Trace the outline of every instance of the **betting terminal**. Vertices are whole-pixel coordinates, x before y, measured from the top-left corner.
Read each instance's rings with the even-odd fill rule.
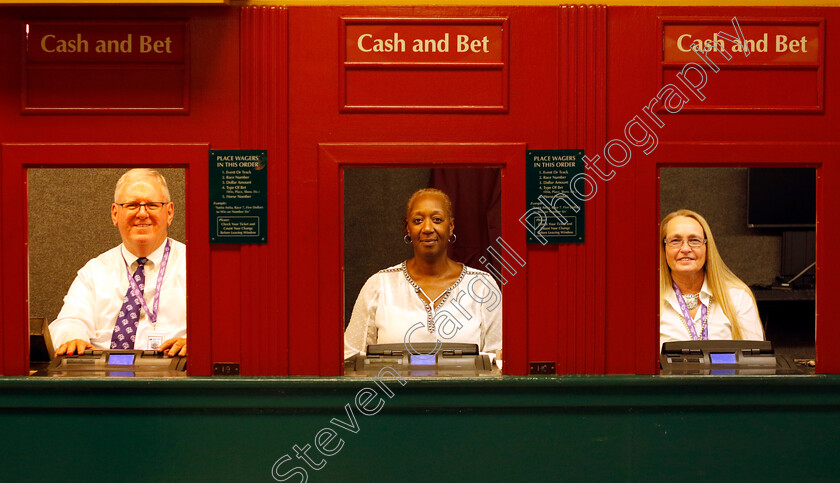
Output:
[[[34,376],[59,377],[185,377],[187,358],[179,356],[171,357],[162,352],[151,350],[87,350],[80,354],[55,356],[52,342],[45,318],[31,318],[30,323],[30,374]]]
[[[357,355],[345,361],[345,376],[376,376],[384,368],[391,368],[402,376],[449,376],[462,377],[501,376],[500,370],[490,359],[490,355],[480,353],[477,344],[459,343],[418,343],[414,344],[369,344],[366,355]]]
[[[663,344],[660,357],[661,375],[794,375],[807,373],[786,355],[776,354],[770,341],[728,340],[697,340],[668,342]]]
[[[87,350],[82,354],[67,356],[59,356],[52,360],[47,367],[44,375],[51,377],[177,377],[186,376],[186,357],[170,357],[163,353],[152,350]]]

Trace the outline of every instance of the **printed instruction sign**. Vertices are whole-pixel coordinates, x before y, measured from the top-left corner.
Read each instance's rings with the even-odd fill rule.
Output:
[[[527,243],[583,243],[585,236],[584,228],[585,212],[585,204],[572,195],[570,183],[577,174],[584,173],[583,150],[528,150],[526,162],[526,191],[527,207],[523,222],[528,230]]]
[[[210,234],[210,242],[233,244],[266,243],[267,221],[267,150],[211,150],[209,154]]]

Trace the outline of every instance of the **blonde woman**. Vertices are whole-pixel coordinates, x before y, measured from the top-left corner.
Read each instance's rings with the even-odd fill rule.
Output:
[[[724,263],[717,249],[710,227],[704,218],[696,212],[683,209],[668,214],[660,224],[660,345],[665,342],[681,340],[764,340],[764,333],[752,291]]]

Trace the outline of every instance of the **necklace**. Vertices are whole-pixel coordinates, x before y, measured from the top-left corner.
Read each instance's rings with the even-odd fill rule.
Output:
[[[698,306],[699,302],[699,293],[695,294],[683,294],[683,297],[686,303],[687,309],[692,310]]]
[[[708,321],[708,317],[712,307],[712,300],[709,300],[708,308],[703,315],[703,318],[700,332],[696,339],[694,337],[694,332],[689,327],[688,323],[683,315],[678,315],[681,321],[693,340],[699,340],[703,339],[704,340],[708,339],[707,325]],[[694,326],[694,322],[692,321],[692,326]]]
[[[433,301],[411,277],[407,269],[406,260],[401,263],[401,269],[407,281],[414,289],[421,301],[427,313],[427,328],[429,333],[435,333],[434,307],[437,300],[441,300],[437,307],[442,306],[448,299],[452,291],[463,279],[466,273],[466,267],[462,264],[462,269],[460,274],[456,281]],[[431,304],[418,295],[421,293],[431,302]]]

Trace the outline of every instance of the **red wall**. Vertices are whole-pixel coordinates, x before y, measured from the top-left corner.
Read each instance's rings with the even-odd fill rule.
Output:
[[[135,165],[181,166],[187,169],[189,272],[188,302],[191,374],[211,375],[213,362],[240,362],[242,375],[339,374],[341,370],[342,286],[342,166],[493,166],[503,169],[503,236],[528,262],[504,287],[505,373],[525,374],[530,362],[555,361],[558,374],[655,373],[657,369],[657,307],[658,167],[675,165],[738,166],[776,164],[818,166],[818,294],[839,290],[840,279],[826,242],[836,237],[840,169],[831,133],[838,129],[837,101],[823,91],[836,85],[838,54],[826,43],[821,67],[807,73],[822,93],[819,110],[774,112],[741,104],[738,108],[664,114],[658,148],[648,156],[634,148],[631,160],[586,203],[586,244],[525,246],[525,229],[517,222],[525,208],[525,149],[584,148],[588,155],[600,154],[607,140],[624,137],[624,127],[675,73],[662,64],[662,23],[678,18],[804,18],[821,20],[828,43],[837,9],[793,8],[507,7],[292,7],[0,9],[0,149],[2,201],[0,374],[26,373],[25,168],[34,166]],[[188,20],[188,111],[172,113],[150,112],[38,114],[22,113],[22,19],[75,19],[86,20]],[[344,65],[344,24],[356,22],[405,22],[407,17],[431,26],[490,21],[505,25],[503,60],[491,66],[436,69]],[[207,154],[208,149],[269,149],[269,234],[265,246],[208,245]],[[758,93],[768,107],[785,98],[786,86],[801,73],[755,68],[709,76],[706,93],[735,97]],[[828,350],[840,337],[825,298],[818,300],[818,371],[840,373],[840,356]],[[98,91],[92,89],[79,102],[96,102]]]
[[[813,80],[829,92],[822,95],[824,105],[820,113],[809,110],[778,112],[773,107],[789,104],[790,67],[731,69],[722,66],[720,74],[710,74],[704,93],[731,91],[727,98],[739,100],[729,105],[739,109],[690,111],[662,115],[666,125],[659,133],[659,147],[647,157],[636,149],[631,160],[609,184],[607,197],[611,231],[633,234],[629,246],[623,237],[608,236],[606,262],[609,278],[607,316],[610,322],[619,320],[622,314],[635,314],[634,328],[626,327],[625,337],[607,337],[608,357],[621,352],[627,338],[636,336],[636,372],[651,372],[656,365],[646,357],[656,339],[658,211],[658,167],[670,166],[818,166],[817,293],[829,293],[838,288],[837,263],[828,250],[839,220],[831,208],[838,206],[838,147],[834,137],[840,119],[830,92],[836,84],[837,68],[840,62],[832,37],[832,20],[837,19],[838,9],[798,8],[647,8],[611,7],[609,11],[609,57],[614,60],[608,64],[609,138],[622,137],[624,126],[647,105],[663,84],[661,21],[677,17],[730,19],[736,16],[744,26],[753,21],[770,19],[782,23],[793,18],[824,20],[825,38],[823,69],[813,72]],[[835,317],[829,309],[826,297],[817,297],[817,348],[818,372],[837,373],[840,369],[840,359],[835,348],[840,338]],[[713,97],[701,102],[693,97],[689,105],[701,107],[714,104]],[[629,366],[608,364],[608,372],[625,372]],[[758,97],[766,99],[765,105],[743,105]],[[715,189],[698,180],[698,189]],[[635,292],[629,301],[625,291],[629,289]]]

